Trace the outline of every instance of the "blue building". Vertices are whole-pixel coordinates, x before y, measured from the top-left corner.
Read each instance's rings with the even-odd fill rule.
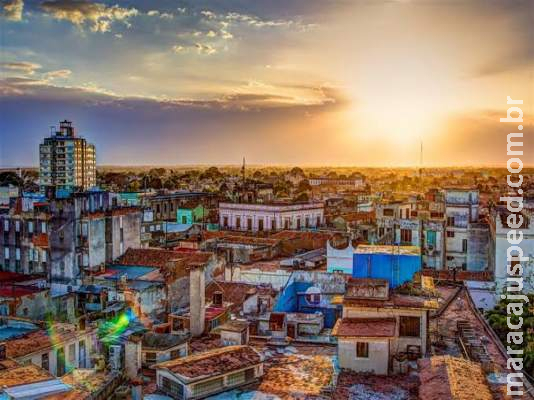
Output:
[[[341,316],[342,309],[339,304],[335,304],[334,300],[345,293],[346,277],[340,274],[332,274],[323,272],[311,271],[294,271],[291,275],[285,287],[283,288],[273,309],[274,312],[297,313],[315,314],[317,312],[323,313],[324,319],[324,328],[332,328],[335,324],[336,320]]]
[[[352,276],[356,278],[371,278],[384,279],[389,282],[390,287],[394,288],[412,280],[415,273],[421,271],[422,266],[420,248],[416,246],[373,245],[359,245],[354,252],[353,267]]]

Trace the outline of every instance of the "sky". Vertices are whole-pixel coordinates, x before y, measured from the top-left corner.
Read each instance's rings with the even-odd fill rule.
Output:
[[[533,164],[534,59],[534,2],[527,0],[216,0],[130,0],[126,1],[56,0],[0,0],[0,166],[38,166],[38,144],[60,120],[71,119],[79,134],[96,145],[98,164],[106,165],[239,164],[244,156],[248,163],[286,165],[405,166],[419,165],[422,142],[424,166],[506,165],[506,134],[517,131],[516,124],[498,122],[507,112],[506,96],[523,100],[525,164]]]

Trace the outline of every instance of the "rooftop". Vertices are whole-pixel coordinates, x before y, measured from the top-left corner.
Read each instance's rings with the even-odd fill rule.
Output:
[[[205,293],[208,304],[211,300],[216,292],[221,292],[222,294],[223,303],[231,303],[231,311],[236,313],[240,311],[245,301],[250,297],[258,293],[256,285],[238,282],[218,281],[212,281],[207,285]]]
[[[225,323],[217,328],[219,330],[229,331],[234,332],[241,332],[246,331],[249,325],[247,321],[239,320],[230,320]]]
[[[383,245],[360,245],[355,249],[355,254],[380,254],[401,255],[420,256],[420,247],[416,246],[405,246]]]
[[[20,337],[15,338],[6,342],[7,356],[11,358],[17,358],[42,350],[49,348],[56,344],[62,343],[67,340],[77,337],[80,333],[73,324],[57,323],[49,329],[54,332],[54,340],[46,330],[41,330],[30,332]]]
[[[173,360],[154,365],[152,368],[157,369],[165,369],[177,375],[180,375],[188,380],[197,380],[216,376],[227,373],[232,371],[239,370],[256,365],[262,362],[262,358],[260,354],[250,346],[229,346],[208,351],[183,358]]]
[[[344,318],[337,321],[332,333],[333,336],[342,337],[395,337],[396,320],[393,318]]]
[[[5,386],[7,387],[45,381],[53,379],[53,376],[51,375],[45,370],[33,364],[23,365],[25,366],[19,365],[6,369],[0,369],[0,378],[1,386]]]
[[[142,342],[142,346],[144,350],[147,349],[165,350],[185,343],[190,340],[190,335],[178,335],[162,333],[156,333],[148,332],[143,335]]]
[[[421,384],[419,390],[419,397],[421,400],[425,399],[442,400],[492,400],[493,397],[484,373],[480,365],[461,358],[456,358],[449,356],[436,356],[428,359],[420,360],[418,363],[420,367],[420,378]]]
[[[184,276],[188,274],[188,270],[193,267],[205,265],[211,258],[214,254],[207,252],[192,252],[188,253],[156,248],[129,248],[123,255],[116,260],[116,264],[123,267],[127,266],[144,267],[152,267],[160,269],[165,275],[172,276]],[[109,267],[114,269],[114,266]]]

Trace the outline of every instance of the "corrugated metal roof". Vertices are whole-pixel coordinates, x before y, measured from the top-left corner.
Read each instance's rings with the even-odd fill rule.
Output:
[[[52,380],[25,385],[21,385],[4,389],[4,391],[10,398],[20,400],[43,398],[45,395],[49,395],[71,391],[71,387],[65,384],[59,379]]]

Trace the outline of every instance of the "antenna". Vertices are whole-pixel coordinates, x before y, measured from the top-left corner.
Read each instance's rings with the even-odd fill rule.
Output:
[[[421,139],[420,146],[420,152],[419,169],[419,179],[421,182],[422,178],[423,160],[423,142]]]
[[[243,157],[243,161],[242,170],[241,169],[242,174],[243,184],[245,184],[246,172],[246,166],[245,157]]]
[[[420,146],[420,168],[424,167],[423,166],[423,142],[421,139]]]

